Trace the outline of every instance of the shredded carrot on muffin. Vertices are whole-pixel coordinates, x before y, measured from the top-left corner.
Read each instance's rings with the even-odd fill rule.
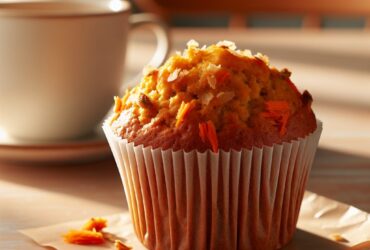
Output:
[[[216,130],[214,125],[212,121],[208,121],[207,124],[207,136],[209,141],[210,141],[212,148],[213,152],[215,152],[215,154],[218,150],[218,142]]]
[[[93,231],[81,229],[82,230],[71,230],[66,234],[64,236],[64,240],[69,243],[73,244],[88,245],[96,245],[103,244],[105,241],[104,237],[102,232]]]
[[[216,75],[217,80],[218,82],[222,82],[226,80],[230,75],[230,73],[228,71],[224,70],[219,70]]]
[[[265,117],[273,119],[273,120],[279,124],[280,128],[280,136],[282,136],[286,134],[287,130],[287,126],[288,120],[290,116],[290,107],[288,102],[284,101],[266,101],[265,106],[266,111],[261,114]]]
[[[288,110],[289,110],[289,105],[287,101],[266,101],[265,105],[268,112],[284,112]]]
[[[316,121],[315,116],[310,106],[312,99],[308,93],[301,95],[290,79],[291,73],[286,69],[279,70],[269,64],[268,58],[259,53],[254,55],[248,50],[238,50],[233,42],[223,41],[214,45],[200,47],[195,41],[191,41],[182,53],[177,53],[169,58],[163,65],[155,69],[151,68],[145,72],[139,84],[131,89],[121,98],[122,106],[119,118],[112,115],[111,129],[116,136],[138,145],[152,146],[156,148],[191,151],[196,150],[203,151],[208,148],[215,150],[219,148],[225,150],[258,147],[282,142],[305,136],[316,128]],[[219,140],[208,139],[208,125],[198,126],[200,122],[206,122],[210,119],[217,128],[217,136],[210,136]]]
[[[199,135],[202,141],[205,143],[208,141],[210,144],[213,152],[217,153],[218,149],[218,140],[216,130],[214,125],[212,121],[209,121],[205,122],[199,123]]]
[[[285,135],[287,131],[287,126],[288,120],[290,116],[290,114],[283,114],[281,118],[281,122],[280,133],[281,136]]]
[[[203,143],[206,143],[207,137],[207,124],[205,123],[199,123],[199,135]]]
[[[115,122],[117,120],[120,115],[120,113],[115,113],[111,118],[109,122],[110,125],[114,124],[112,123]]]
[[[122,101],[120,97],[116,96],[114,98],[115,105],[114,110],[115,114],[116,113],[120,112],[122,107]]]
[[[176,127],[179,127],[184,120],[188,113],[195,107],[196,103],[195,101],[191,101],[193,102],[186,103],[182,102],[178,111],[176,119]]]

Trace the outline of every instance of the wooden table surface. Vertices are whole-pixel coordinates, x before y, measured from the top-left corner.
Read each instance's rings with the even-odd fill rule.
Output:
[[[225,39],[235,41],[240,48],[248,48],[268,54],[272,64],[279,68],[288,67],[293,73],[293,79],[301,89],[309,89],[315,99],[314,107],[318,118],[324,122],[324,129],[320,145],[308,184],[308,189],[321,195],[354,205],[370,213],[370,34],[360,31],[343,31],[251,30],[197,29],[176,29],[172,31],[175,49],[183,49],[188,39],[194,38],[201,43],[209,44]],[[0,162],[0,249],[43,249],[16,231],[19,229],[42,226],[73,220],[122,212],[127,209],[120,179],[113,160],[110,158],[103,161],[86,164],[62,164],[58,163],[36,164]],[[144,65],[153,49],[152,37],[143,32],[136,32],[132,36],[128,54],[128,72],[133,72]],[[293,242],[287,249],[344,249],[337,244],[321,240],[303,231],[298,231]]]

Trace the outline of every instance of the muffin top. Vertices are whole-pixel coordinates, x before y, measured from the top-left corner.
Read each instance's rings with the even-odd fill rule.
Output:
[[[275,143],[287,142],[307,135],[316,129],[316,118],[311,108],[312,96],[305,90],[302,95],[290,79],[291,73],[286,69],[279,70],[269,65],[268,58],[261,54],[252,55],[249,50],[236,50],[235,43],[224,41],[200,49],[195,41],[190,41],[182,54],[178,52],[167,60],[165,64],[158,68],[145,69],[144,76],[137,86],[127,91],[122,98],[115,97],[115,112],[110,121],[111,127],[115,134],[137,145],[151,146],[157,148],[189,151],[194,150],[203,151],[210,149],[216,153],[219,149],[225,150],[269,146]]]

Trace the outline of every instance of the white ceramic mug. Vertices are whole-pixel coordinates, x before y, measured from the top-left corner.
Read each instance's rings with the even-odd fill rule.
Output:
[[[147,14],[130,15],[130,4],[119,0],[34,0],[30,2],[6,2],[0,3],[0,125],[10,136],[30,140],[46,140],[53,141],[70,139],[83,136],[94,130],[112,105],[113,95],[118,95],[122,86],[125,54],[128,34],[131,29],[143,25],[147,25],[152,28],[157,38],[158,46],[150,64],[157,67],[163,62],[169,51],[169,37],[166,28],[158,18]],[[140,57],[140,50],[136,53]]]

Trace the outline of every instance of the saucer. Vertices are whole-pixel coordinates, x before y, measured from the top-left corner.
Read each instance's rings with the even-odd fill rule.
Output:
[[[56,142],[47,142],[25,141],[19,139],[11,138],[5,131],[0,128],[0,161],[31,163],[84,163],[102,160],[111,157],[111,151],[101,128],[96,129],[95,131],[88,136],[81,138],[72,140]]]

